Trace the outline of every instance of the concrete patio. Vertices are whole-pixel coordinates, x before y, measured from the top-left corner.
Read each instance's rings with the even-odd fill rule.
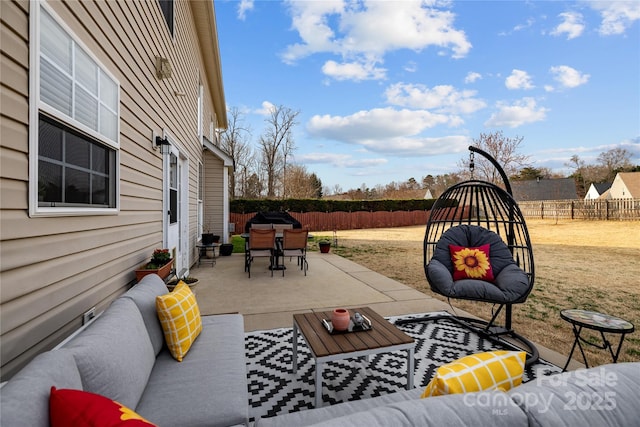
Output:
[[[201,266],[191,269],[190,275],[201,279],[194,289],[202,315],[236,312],[243,314],[246,332],[292,326],[292,316],[296,313],[312,311],[324,311],[339,307],[351,307],[368,306],[384,317],[438,311],[452,311],[448,304],[337,255],[310,252],[306,255],[310,266],[306,277],[296,264],[296,259],[284,261],[287,269],[283,278],[281,271],[274,271],[272,278],[267,258],[256,259],[252,265],[250,279],[244,269],[244,254],[218,257],[214,266],[203,262]],[[542,358],[559,366],[563,366],[567,356],[537,345]],[[574,360],[568,369],[574,369],[584,366]],[[472,315],[456,308],[455,313],[464,316]]]

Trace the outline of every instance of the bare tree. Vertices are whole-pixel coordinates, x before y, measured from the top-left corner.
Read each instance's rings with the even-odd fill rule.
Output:
[[[259,144],[262,156],[262,164],[265,170],[267,177],[267,197],[276,197],[276,187],[280,173],[284,167],[286,157],[292,152],[294,145],[292,131],[293,127],[297,124],[296,119],[300,112],[280,105],[271,108],[269,116],[265,121],[267,122],[267,127],[259,139]]]
[[[246,183],[249,172],[248,168],[252,150],[249,142],[251,135],[251,130],[249,126],[244,124],[244,117],[242,112],[236,107],[231,107],[228,112],[228,127],[221,134],[221,146],[233,160],[234,166],[234,172],[230,177],[229,185],[232,191],[234,197],[239,194],[243,195],[244,191],[240,191],[237,187],[238,180]]]
[[[621,148],[616,148],[600,153],[597,160],[605,169],[607,174],[606,181],[613,181],[617,173],[631,167],[631,159],[632,155],[628,150]]]
[[[287,168],[284,177],[284,184],[288,190],[287,191],[287,197],[294,198],[318,198],[322,191],[318,189],[318,184],[319,180],[315,174],[309,174],[305,166],[296,164],[290,164]]]
[[[493,157],[500,165],[508,176],[512,176],[516,174],[521,167],[527,166],[529,156],[523,155],[518,153],[518,149],[524,138],[517,136],[513,138],[504,136],[503,131],[497,131],[489,134],[481,133],[478,139],[473,139],[473,144]],[[474,171],[474,175],[478,178],[497,184],[502,182],[501,178],[497,170],[487,159],[480,155],[475,155],[474,160],[475,166]],[[469,166],[469,159],[463,160],[461,165],[464,170],[459,172],[464,175],[468,174]]]

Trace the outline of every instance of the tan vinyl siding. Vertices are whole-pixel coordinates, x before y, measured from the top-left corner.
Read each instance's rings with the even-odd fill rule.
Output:
[[[223,226],[223,198],[222,193],[217,190],[223,186],[223,174],[222,161],[207,151],[205,155],[204,164],[205,176],[204,195],[204,224],[209,226],[210,232],[222,236]]]
[[[180,144],[189,161],[189,207],[190,265],[195,259],[197,165],[202,159],[202,146],[197,137],[197,99],[200,76],[205,72],[200,43],[196,33],[190,4],[186,1],[175,1],[175,37],[170,36],[157,1],[127,2],[81,1],[47,3],[82,43],[120,83],[119,211],[116,215],[56,217],[29,217],[29,69],[29,1],[0,1],[2,16],[0,69],[2,73],[1,93],[0,208],[0,352],[2,380],[6,379],[37,353],[53,346],[81,325],[82,314],[95,305],[100,312],[135,280],[134,269],[148,259],[153,249],[163,245],[163,162],[159,151],[152,149],[152,136],[166,130]],[[168,58],[174,71],[170,79],[158,80],[155,75],[155,55]],[[203,78],[205,111],[214,111],[208,80]],[[186,94],[176,97],[175,91]]]

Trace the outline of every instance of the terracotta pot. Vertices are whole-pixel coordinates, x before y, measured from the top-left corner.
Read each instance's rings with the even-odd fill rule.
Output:
[[[350,322],[350,314],[348,310],[342,308],[338,308],[333,311],[331,319],[332,325],[335,330],[339,331],[343,331],[348,329]]]
[[[331,245],[330,243],[326,242],[321,242],[320,241],[319,246],[321,253],[329,253]]]
[[[159,269],[146,269],[144,268],[147,263],[143,264],[140,269],[135,270],[136,278],[138,282],[145,276],[149,274],[157,274],[160,278],[164,279],[170,275],[172,267],[174,261],[173,259]]]

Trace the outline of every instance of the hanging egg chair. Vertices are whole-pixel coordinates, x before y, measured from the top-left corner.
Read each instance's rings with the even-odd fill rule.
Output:
[[[495,304],[490,321],[458,316],[438,316],[421,319],[408,319],[402,323],[448,319],[491,339],[508,337],[528,353],[527,366],[535,363],[539,356],[537,349],[530,341],[515,332],[512,328],[512,309],[514,304],[524,303],[533,288],[535,276],[532,246],[524,217],[512,195],[510,184],[502,168],[489,154],[471,145],[470,150],[471,179],[451,186],[434,202],[426,227],[424,242],[424,265],[426,277],[432,291],[449,298],[479,301]],[[495,166],[504,183],[504,189],[490,182],[473,179],[474,152],[484,156]]]

